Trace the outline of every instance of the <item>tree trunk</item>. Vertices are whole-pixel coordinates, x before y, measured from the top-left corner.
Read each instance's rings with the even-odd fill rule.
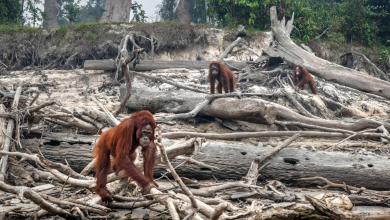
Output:
[[[178,19],[180,23],[181,22],[184,23],[189,24],[191,23],[192,17],[190,12],[191,0],[180,0],[176,10]]]
[[[92,160],[92,151],[94,144],[86,144],[58,141],[60,140],[50,140],[43,138],[40,143],[40,150],[44,156],[44,157],[53,162],[61,163],[66,165],[65,158],[69,164],[70,164],[71,168],[77,172],[82,171]],[[39,154],[37,144],[40,138],[34,138],[32,139],[22,139],[21,142],[23,147],[20,151],[27,153]]]
[[[305,68],[314,75],[336,83],[360,90],[361,91],[378,95],[390,99],[390,82],[384,81],[380,79],[363,74],[358,71],[338,65],[322,59],[311,54],[296,45],[290,38],[290,33],[294,26],[293,27],[294,13],[291,20],[285,25],[285,17],[282,21],[278,21],[276,8],[274,5],[270,10],[271,29],[272,29],[275,41],[271,42],[270,47],[263,51],[263,56],[257,59],[256,62],[268,59],[272,57],[280,57],[286,62],[301,66]]]
[[[57,17],[58,11],[58,7],[57,0],[45,0],[44,5],[44,11],[46,14],[46,16],[44,22],[44,26],[52,27],[56,27],[58,26]]]
[[[135,71],[148,71],[162,69],[178,68],[197,69],[208,69],[208,64],[209,66],[210,61],[193,61],[187,60],[165,61],[157,61],[141,60],[140,63],[136,65]],[[84,70],[116,70],[115,61],[111,60],[86,60],[84,64]],[[246,67],[246,63],[242,61],[224,61],[230,69],[236,70],[234,68],[243,69]]]
[[[6,131],[6,127],[7,121],[5,117],[0,117],[0,131]],[[0,132],[0,149],[2,149],[4,145],[5,140],[5,136],[6,137],[4,132]],[[5,108],[3,104],[0,104],[0,114],[6,113]]]
[[[305,182],[297,181],[297,179],[310,177],[321,176],[335,183],[345,183],[353,186],[379,190],[390,190],[390,174],[387,169],[390,165],[390,160],[386,157],[371,155],[351,154],[347,153],[315,151],[296,148],[285,148],[268,160],[271,164],[264,169],[260,171],[259,180],[276,180],[297,186],[305,187],[315,184],[323,185],[323,182]],[[272,147],[261,147],[250,145],[243,145],[219,143],[204,143],[207,145],[194,159],[220,168],[220,170],[215,171],[191,165],[181,166],[175,169],[178,174],[182,177],[201,179],[234,179],[238,180],[245,176],[251,164],[256,157],[272,149]],[[154,172],[156,178],[165,171],[165,166],[157,165]],[[183,160],[177,159],[171,160],[173,166],[176,167]]]
[[[142,84],[134,83],[132,90],[132,95],[126,104],[126,107],[136,110],[148,110],[152,112],[185,113],[189,112],[194,109],[196,105],[204,101],[207,94],[193,92],[184,90],[169,92],[171,91],[160,91],[156,89],[150,88]],[[203,108],[198,114],[224,119],[228,119],[248,121],[269,124],[273,124],[277,114],[275,106],[267,105],[260,101],[253,99],[244,99],[220,98],[215,100],[209,105]],[[121,100],[126,91],[125,87],[123,85],[120,90],[120,98]]]
[[[374,155],[369,155],[353,154],[337,152],[328,152],[307,150],[298,148],[285,148],[277,154],[267,161],[272,163],[261,171],[260,180],[277,180],[297,186],[306,187],[312,184],[324,184],[321,182],[313,182],[309,183],[296,181],[297,179],[317,176],[321,176],[333,182],[338,183],[344,182],[349,185],[371,189],[382,190],[389,190],[390,173],[387,171],[390,165],[390,161],[385,157]],[[213,176],[218,179],[240,179],[245,176],[253,160],[258,156],[272,149],[272,147],[261,147],[250,145],[242,145],[211,142],[203,144],[207,146],[193,159],[221,168],[217,171],[213,171],[195,166],[191,165],[178,167],[176,170],[179,175],[183,177],[202,179],[213,179]],[[65,164],[65,158],[75,171],[80,172],[88,163],[92,161],[92,151],[93,145],[83,144],[75,144],[57,141],[49,141],[44,138],[41,142],[41,151],[45,157],[53,162],[57,162]],[[32,139],[26,139],[22,140],[23,152],[39,153],[36,147],[40,137]],[[160,177],[161,173],[165,173],[166,169],[164,165],[157,165],[154,172],[155,177]],[[174,167],[178,165],[183,160],[177,159],[171,160]]]
[[[131,0],[106,0],[103,14],[100,20],[101,23],[106,22],[129,22],[130,13],[131,5]]]

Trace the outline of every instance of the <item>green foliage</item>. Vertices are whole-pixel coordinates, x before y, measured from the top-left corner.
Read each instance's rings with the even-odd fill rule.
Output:
[[[198,0],[198,2],[207,2],[207,8],[206,13],[210,23],[214,23],[220,27],[235,27],[239,24],[243,24],[248,28],[253,28],[259,30],[269,30],[270,23],[269,16],[269,8],[276,5],[278,13],[278,19],[281,20],[284,16],[289,20],[294,12],[294,25],[299,30],[293,30],[290,38],[307,42],[315,37],[322,35],[320,39],[327,39],[335,43],[340,44],[347,42],[358,42],[370,45],[379,40],[383,44],[390,45],[390,1],[376,0]],[[381,35],[381,39],[377,38]]]
[[[81,6],[80,15],[80,21],[85,22],[99,22],[100,19],[105,10],[104,11],[105,0],[88,0],[87,4],[85,6]]]
[[[85,35],[86,38],[90,38],[95,39],[99,36],[98,35],[91,32],[92,31],[87,31]]]
[[[190,12],[192,20],[190,21],[196,24],[203,24],[207,23],[207,17],[205,13],[206,11],[206,5],[205,0],[201,0],[195,1],[193,0],[189,2],[191,3],[189,12]]]
[[[163,21],[170,21],[175,20],[177,19],[177,15],[175,10],[178,2],[178,0],[164,0],[161,2],[163,3],[158,5],[155,7],[159,9],[158,12],[159,15]]]
[[[146,18],[149,18],[145,15],[145,11],[143,10],[142,9],[142,5],[137,3],[138,2],[134,1],[131,6],[131,10],[133,11],[134,15],[132,21],[135,20],[133,21],[140,22],[146,22]]]
[[[68,20],[70,24],[78,22],[80,19],[80,11],[81,9],[80,4],[79,6],[81,0],[79,0],[76,2],[73,0],[68,0],[64,5],[64,17]]]
[[[35,31],[40,29],[42,28],[36,28],[28,26],[20,26],[17,24],[0,24],[0,32],[10,33],[18,31]]]
[[[26,6],[25,11],[26,11],[31,15],[25,17],[25,20],[28,21],[28,25],[35,27],[35,26],[38,22],[42,22],[45,15],[45,14],[41,9],[37,7],[38,4],[42,4],[42,0],[27,0],[26,2]]]
[[[381,51],[380,55],[378,59],[378,63],[383,64],[385,64],[389,62],[389,56],[388,58],[389,54],[389,52],[386,48],[385,50]]]
[[[21,5],[20,5],[18,0],[1,0],[0,5],[0,25],[9,24],[13,24],[18,23],[19,16]]]

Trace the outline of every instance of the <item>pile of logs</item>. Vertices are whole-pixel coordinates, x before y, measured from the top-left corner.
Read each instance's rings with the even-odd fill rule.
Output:
[[[147,208],[162,215],[169,212],[170,219],[368,219],[359,213],[349,211],[353,205],[372,205],[389,206],[390,194],[390,176],[387,171],[390,163],[387,157],[319,151],[314,149],[285,148],[301,137],[343,138],[327,147],[327,151],[336,149],[352,138],[367,138],[380,143],[389,143],[390,122],[369,118],[347,121],[323,119],[306,110],[293,96],[285,86],[272,94],[248,93],[235,93],[208,95],[206,91],[143,73],[139,71],[178,67],[207,69],[208,61],[180,61],[168,62],[143,61],[130,71],[128,65],[146,51],[141,47],[129,53],[126,48],[131,36],[126,36],[119,47],[119,55],[115,61],[87,61],[84,68],[115,71],[117,76],[122,72],[127,83],[121,87],[121,101],[117,110],[111,112],[95,97],[88,93],[88,86],[84,96],[97,104],[96,108],[83,106],[69,107],[57,101],[39,100],[39,93],[33,98],[22,95],[23,85],[18,85],[15,92],[0,84],[0,145],[2,145],[0,165],[0,190],[4,192],[0,197],[5,206],[6,201],[17,197],[24,203],[31,201],[40,207],[32,214],[15,207],[0,213],[0,217],[41,217],[48,214],[60,216],[67,219],[101,219],[114,217],[109,213],[117,209]],[[120,123],[123,118],[121,114],[125,107],[135,110],[148,110],[155,113],[155,120],[159,125],[156,129],[156,143],[159,149],[155,164],[164,163],[156,166],[155,173],[163,173],[162,178],[174,177],[176,183],[171,189],[151,189],[152,201],[139,196],[118,196],[119,192],[130,186],[137,190],[136,184],[126,177],[123,171],[109,174],[107,186],[116,201],[102,205],[100,197],[91,192],[95,185],[95,179],[92,174],[95,161],[88,157],[101,132]],[[242,47],[238,50],[248,50],[259,56],[255,64],[271,58],[281,58],[287,62],[305,67],[315,75],[364,92],[374,97],[390,98],[390,83],[358,73],[321,59],[295,45],[289,37],[294,17],[288,22],[277,20],[276,7],[271,7],[271,26],[276,39],[260,56],[250,48]],[[270,125],[277,124],[286,131],[239,132],[227,133],[163,132],[162,124],[172,125],[178,120],[194,118],[200,115],[226,120],[237,120]],[[230,140],[266,137],[289,137],[272,148],[249,145],[238,145],[210,142],[205,140]],[[306,187],[325,183],[322,189],[341,188],[347,195],[325,193],[322,197],[306,194],[304,199],[290,192],[283,183],[293,186]],[[141,84],[131,84],[134,75],[170,84],[187,91],[181,93],[156,91]],[[85,134],[52,133],[43,129],[46,121],[60,126],[76,128]],[[274,97],[286,97],[299,113],[281,105],[255,97]],[[242,45],[243,37],[238,37],[222,54],[217,60],[222,61],[237,46]],[[41,147],[51,140],[75,145],[58,150],[53,145],[50,150]],[[201,184],[195,179],[233,179],[238,181]],[[37,135],[37,142],[27,146],[21,138],[24,134]],[[247,63],[228,61],[229,68],[243,70]],[[80,188],[67,197],[63,195],[64,185]],[[50,184],[35,186],[35,181],[49,181],[60,183],[61,190]],[[390,218],[387,213],[367,218],[370,219]],[[70,164],[66,159],[67,155],[76,155]],[[272,180],[260,187],[258,180]],[[240,36],[245,36],[245,29],[240,25]],[[142,162],[140,158],[135,164],[142,170]],[[302,128],[306,130],[291,131],[287,128]],[[279,70],[262,74],[279,74]],[[240,204],[235,201],[245,201],[249,204]],[[23,184],[9,184],[12,180]],[[157,208],[157,204],[162,205],[165,209]],[[27,182],[34,187],[27,187]],[[270,205],[265,200],[273,201]]]

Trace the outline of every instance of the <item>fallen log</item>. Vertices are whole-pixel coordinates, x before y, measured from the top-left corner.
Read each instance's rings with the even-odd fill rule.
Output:
[[[354,131],[360,131],[369,128],[376,128],[382,125],[388,130],[390,130],[390,123],[375,120],[366,118],[355,120],[341,121],[343,120],[329,120],[317,118],[311,118],[300,114],[288,108],[278,104],[260,99],[244,98],[239,101],[228,101],[235,99],[221,98],[213,101],[211,105],[207,106],[198,113],[204,115],[229,119],[253,121],[254,116],[262,115],[269,118],[265,121],[272,122],[274,112],[272,106],[276,107],[277,115],[275,116],[282,118],[287,121],[296,122],[301,122],[307,124],[324,127]],[[148,87],[140,83],[134,83],[132,90],[132,96],[126,104],[126,107],[136,110],[148,110],[154,113],[158,112],[179,113],[186,113],[192,111],[196,105],[204,101],[206,94],[183,90],[173,91],[160,91],[156,89]],[[126,91],[124,86],[120,87],[120,100],[124,95]],[[261,117],[257,122],[264,122]],[[253,116],[249,115],[253,112]]]
[[[293,148],[285,148],[268,160],[270,164],[260,172],[259,180],[279,180],[281,182],[303,187],[323,185],[323,181],[313,182],[298,181],[296,179],[312,177],[320,175],[333,182],[343,183],[359,187],[366,187],[367,189],[386,190],[390,190],[390,176],[388,169],[390,162],[387,157],[372,155],[350,154],[349,153],[316,151]],[[176,170],[181,177],[185,177],[198,179],[210,179],[214,178],[221,179],[240,179],[245,176],[253,160],[258,156],[272,149],[271,147],[259,147],[251,145],[244,145],[217,143],[210,143],[197,155],[193,157],[195,160],[221,168],[219,170],[213,171],[209,169],[190,165],[178,167]],[[164,166],[157,165],[154,172],[156,178],[166,171]],[[182,161],[178,159],[170,160],[175,168]]]
[[[161,91],[151,88],[139,83],[134,83],[132,90],[132,95],[126,104],[126,107],[136,110],[148,110],[153,113],[158,112],[181,113],[189,112],[194,109],[196,105],[204,101],[206,94],[202,94],[189,91],[180,90],[179,92]],[[245,99],[223,98],[219,98],[203,108],[199,113],[201,115],[205,115],[213,117],[247,121],[264,123],[272,125],[276,117],[276,109],[271,105],[267,105],[262,102],[255,99]],[[126,90],[124,87],[121,87],[120,97],[122,97]]]
[[[187,60],[165,61],[156,61],[142,60],[139,65],[138,63],[133,71],[148,71],[162,69],[178,68],[195,69],[208,69],[210,61],[193,61]],[[116,70],[115,60],[86,60],[84,64],[84,70],[105,70],[112,71]],[[240,69],[244,69],[246,67],[246,63],[242,61],[223,61],[228,64],[228,67],[235,70],[236,68]]]
[[[290,38],[291,31],[294,27],[293,23],[294,17],[294,13],[290,21],[286,22],[284,16],[282,21],[278,21],[277,11],[274,5],[270,10],[271,29],[275,39],[266,50],[263,50],[263,55],[253,62],[251,63],[258,63],[273,57],[277,58],[281,58],[286,62],[301,66],[305,68],[314,75],[333,82],[365,92],[375,94],[390,99],[390,82],[389,82],[367,75],[355,70],[335,64],[311,54],[298,46]]]

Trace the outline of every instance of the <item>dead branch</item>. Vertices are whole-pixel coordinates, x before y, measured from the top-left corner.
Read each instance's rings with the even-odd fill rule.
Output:
[[[225,57],[232,51],[234,47],[238,45],[243,39],[244,38],[238,37],[232,44],[227,47],[225,51],[224,51],[218,59],[219,62],[222,62]]]
[[[275,124],[277,124],[283,126],[296,126],[306,128],[321,130],[332,132],[337,132],[350,134],[354,134],[354,132],[347,130],[340,129],[336,129],[325,127],[318,126],[314,125],[307,124],[296,121],[279,121],[275,120]]]
[[[223,94],[217,94],[207,95],[204,101],[196,105],[194,109],[191,111],[187,113],[175,114],[174,115],[162,116],[159,115],[159,117],[155,118],[156,122],[167,120],[172,120],[179,119],[190,118],[194,117],[206,106],[214,100],[220,98],[230,97],[234,97],[236,96],[239,98],[241,98],[241,94],[239,93],[227,93]]]
[[[334,206],[330,205],[325,202],[315,198],[309,195],[305,195],[306,200],[308,200],[313,207],[319,212],[324,215],[330,217],[328,218],[337,220],[352,219],[362,219],[358,216],[351,216],[353,215],[349,212],[345,212],[340,209],[336,206]]]
[[[210,219],[211,220],[218,220],[219,218],[223,213],[223,210],[224,212],[228,205],[229,204],[225,201],[223,202],[222,202],[216,206],[211,214]]]
[[[193,208],[196,209],[198,208],[197,203],[192,193],[185,185],[181,179],[177,174],[175,171],[175,170],[169,161],[166,151],[162,143],[162,135],[161,128],[157,127],[155,131],[156,138],[155,142],[157,146],[159,146],[163,161],[164,161],[169,173],[173,176],[175,180],[179,185],[182,191],[190,198],[191,202]]]
[[[281,150],[286,147],[290,144],[295,140],[300,137],[300,133],[298,133],[284,141],[283,143],[276,147],[266,153],[259,156],[252,162],[248,172],[246,176],[242,178],[244,180],[246,184],[255,185],[256,185],[259,174],[259,168],[258,170],[259,165],[263,163],[269,158],[276,154]]]
[[[111,112],[108,111],[95,97],[91,96],[90,95],[91,100],[95,102],[106,114],[107,115],[109,120],[108,120],[112,126],[113,127],[119,124],[121,122],[115,118],[111,113]]]
[[[287,121],[299,121],[303,123],[325,127],[335,128],[353,131],[360,131],[369,128],[376,128],[382,125],[384,125],[386,129],[390,129],[390,123],[377,121],[371,119],[365,118],[349,122],[346,122],[338,120],[331,120],[311,118],[301,115],[284,106],[274,103],[275,102],[261,101],[267,104],[275,106],[277,111],[277,115]]]
[[[298,133],[303,137],[346,137],[350,135],[347,133],[325,132],[311,131],[268,131],[264,132],[243,132],[223,134],[213,133],[207,133],[185,132],[175,132],[163,133],[163,138],[174,139],[188,137],[186,136],[193,137],[201,137],[209,139],[218,139],[222,140],[233,139],[249,138],[270,137],[292,136]],[[390,137],[384,135],[379,133],[360,133],[356,137],[364,138],[383,138],[390,141]]]
[[[186,163],[192,164],[198,166],[202,168],[206,168],[211,170],[213,171],[221,169],[215,166],[212,166],[196,160],[191,157],[179,156],[175,159],[182,159],[186,161]]]
[[[15,122],[13,119],[9,119],[8,122],[7,126],[6,135],[4,142],[3,151],[8,152],[10,151],[12,135]],[[8,158],[8,155],[4,155],[1,157],[0,164],[0,180],[4,182],[4,175],[6,174]],[[22,90],[22,86],[18,86],[16,90],[12,107],[13,110],[17,110],[18,108],[19,101]],[[17,139],[19,139],[17,135],[19,135],[18,128],[16,132]],[[16,119],[16,123],[18,123],[18,116]],[[2,131],[0,131],[0,132],[4,132]]]
[[[325,178],[324,177],[316,176],[317,177],[305,178],[301,178],[296,181],[315,181],[320,180],[326,182],[326,185],[324,186],[317,186],[318,188],[326,190],[329,188],[333,187],[336,188],[341,188],[347,191],[346,187],[348,187],[349,190],[353,190],[354,192],[350,191],[353,193],[360,194],[364,192],[367,193],[371,194],[375,194],[385,196],[390,196],[390,191],[378,191],[365,189],[364,187],[360,188],[355,187],[347,185],[341,184],[332,183],[332,182]]]
[[[146,201],[141,198],[137,198],[139,199],[139,201],[135,201],[123,203],[114,202],[110,203],[107,205],[109,208],[116,209],[133,209],[143,207],[147,207],[154,204],[158,203],[158,201],[154,200],[146,200]]]
[[[358,132],[355,133],[351,135],[337,143],[325,150],[328,151],[329,151],[338,145],[354,137],[356,137],[356,136],[365,132],[374,132],[378,130],[376,129],[368,129]]]
[[[96,208],[85,205],[64,200],[60,199],[44,194],[40,193],[39,195],[44,199],[48,201],[58,205],[62,208],[66,209],[70,209],[74,207],[77,207],[82,209],[87,210],[90,212],[96,213],[102,215],[107,215],[107,212]]]
[[[131,80],[131,76],[128,70],[127,64],[125,61],[122,65],[122,71],[124,74],[124,75],[126,82],[126,93],[122,99],[122,100],[118,109],[113,114],[114,117],[117,117],[123,110],[127,101],[131,96],[132,92],[131,94],[132,83]]]
[[[364,54],[356,52],[356,51],[351,50],[351,52],[356,54],[362,56],[367,63],[371,65],[374,69],[374,71],[378,72],[383,76],[385,80],[390,81],[390,79],[388,75],[381,70],[373,63],[367,58]]]
[[[228,183],[227,183],[215,186],[207,187],[199,189],[191,189],[191,192],[195,195],[205,197],[214,197],[216,194],[216,192],[231,188],[241,187],[248,188],[258,189],[262,189],[262,187],[254,185],[250,185],[243,182],[230,182]]]
[[[320,119],[320,118],[312,114],[308,111],[293,97],[291,93],[289,93],[286,89],[282,89],[283,94],[287,97],[292,104],[297,108],[300,113],[308,117],[313,118]]]
[[[69,176],[78,178],[82,180],[90,180],[95,178],[91,177],[87,177],[79,174],[72,169],[70,167],[63,164],[58,163],[54,163],[48,160],[42,156],[37,154],[27,154],[19,152],[14,152],[0,151],[0,154],[3,155],[21,157],[21,161],[30,160],[28,161],[33,161],[41,165],[41,166],[60,170],[62,172],[66,173],[66,175],[70,175]]]
[[[77,216],[75,216],[68,212],[58,207],[56,207],[51,204],[45,200],[36,192],[27,187],[19,186],[11,186],[7,184],[2,181],[0,181],[0,190],[10,193],[18,195],[19,199],[23,201],[25,201],[24,197],[25,198],[29,199],[39,206],[41,208],[45,210],[50,213],[58,215],[64,217],[64,218],[77,219]]]
[[[250,51],[250,52],[259,57],[262,56],[260,54],[255,51],[251,48],[246,47],[242,47],[234,51],[232,51],[232,54],[234,54],[241,51],[246,50]]]
[[[205,93],[207,94],[208,92],[194,88],[188,86],[182,85],[178,83],[168,80],[158,77],[141,73],[139,72],[132,72],[136,75],[155,80],[161,81],[161,82],[169,84],[177,87],[180,88],[196,92],[201,93]]]

